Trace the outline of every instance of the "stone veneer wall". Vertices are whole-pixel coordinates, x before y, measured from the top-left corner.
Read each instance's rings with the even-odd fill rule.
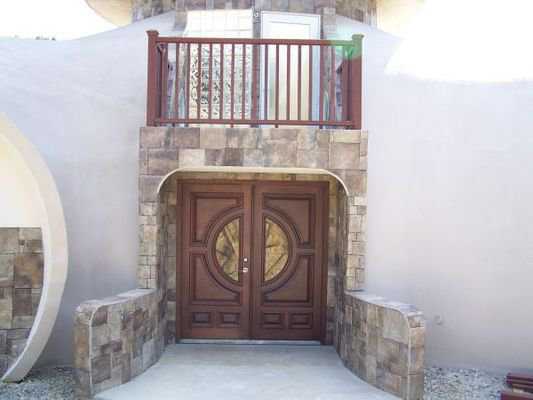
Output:
[[[18,357],[26,345],[39,305],[43,283],[43,270],[44,266],[41,228],[0,228],[0,376],[2,376]]]
[[[98,392],[127,382],[154,364],[160,357],[164,349],[164,336],[159,291],[151,289],[137,289],[108,298],[84,302],[76,309],[74,333],[74,356],[78,399],[90,398]]]
[[[377,26],[377,0],[336,0],[336,13],[338,14],[372,26]]]
[[[140,144],[140,203],[139,214],[140,234],[139,285],[144,288],[159,288],[167,284],[167,273],[162,263],[166,246],[162,245],[161,223],[164,206],[160,207],[158,189],[167,174],[181,168],[190,169],[217,166],[263,167],[324,169],[333,173],[341,179],[347,187],[349,194],[346,208],[347,240],[357,246],[346,246],[345,251],[338,256],[347,260],[342,278],[344,287],[348,290],[361,289],[364,281],[364,254],[357,253],[359,248],[365,248],[359,242],[364,240],[365,215],[356,214],[366,210],[355,205],[366,204],[366,177],[367,133],[355,130],[329,130],[314,128],[182,128],[150,127],[141,129]]]
[[[407,400],[423,400],[424,381],[423,366],[424,359],[425,325],[422,313],[409,305],[388,301],[380,297],[354,292],[346,292],[341,301],[337,302],[337,335],[335,339],[336,349],[346,366],[362,379],[371,384],[381,389]]]
[[[176,0],[132,0],[132,22],[134,22],[157,15],[173,10],[176,6]]]

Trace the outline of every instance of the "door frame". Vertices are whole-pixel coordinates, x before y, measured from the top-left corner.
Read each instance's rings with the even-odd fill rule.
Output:
[[[318,184],[323,193],[322,228],[323,241],[321,247],[322,254],[321,259],[321,264],[322,268],[319,272],[321,277],[321,284],[319,298],[320,302],[319,339],[322,344],[326,343],[327,321],[327,303],[328,271],[329,267],[328,262],[329,224],[329,181],[282,181],[271,179],[260,180],[256,179],[245,179],[241,180],[229,179],[177,179],[177,188],[176,217],[177,224],[181,221],[183,212],[183,184],[230,185],[248,183],[251,188],[251,230],[252,232],[256,224],[255,217],[255,184],[260,183],[268,183],[286,185],[307,186],[309,183]],[[175,267],[176,293],[176,306],[175,339],[178,343],[182,337],[182,315],[183,311],[182,306],[182,274],[183,268],[181,256],[184,250],[183,235],[184,227],[182,223],[176,230],[176,263]],[[248,327],[250,337],[253,319],[252,317],[254,300],[253,297],[253,290],[249,290],[249,305],[250,305],[248,318],[249,322]],[[250,242],[251,250],[251,254],[253,254],[254,244],[254,235],[252,233]]]

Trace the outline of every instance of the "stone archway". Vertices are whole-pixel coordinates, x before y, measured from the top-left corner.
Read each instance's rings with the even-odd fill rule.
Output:
[[[160,223],[158,227],[159,255],[156,262],[160,265],[164,303],[166,308],[167,330],[167,343],[174,343],[176,338],[176,306],[180,293],[176,286],[176,261],[179,251],[176,247],[176,234],[180,224],[179,215],[176,211],[177,202],[176,197],[177,187],[180,180],[213,181],[219,182],[230,181],[292,181],[296,182],[309,181],[323,181],[329,183],[329,197],[327,250],[328,254],[327,263],[327,313],[330,317],[326,324],[324,342],[331,344],[333,340],[334,328],[332,317],[335,311],[336,302],[335,289],[337,279],[345,280],[343,273],[338,271],[340,257],[338,255],[345,246],[345,241],[340,237],[347,223],[347,216],[344,212],[348,194],[343,181],[325,170],[311,169],[269,168],[207,167],[199,170],[189,169],[174,171],[166,176],[159,187],[158,216]],[[338,214],[338,209],[343,210],[342,214]]]

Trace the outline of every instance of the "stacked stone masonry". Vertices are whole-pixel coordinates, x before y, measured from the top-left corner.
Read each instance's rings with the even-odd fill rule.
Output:
[[[74,336],[74,357],[77,385],[77,399],[90,398],[101,391],[127,382],[144,371],[156,362],[164,351],[163,334],[164,318],[161,314],[160,295],[159,291],[137,289],[112,297],[100,300],[92,300],[81,304],[76,310]]]
[[[406,400],[422,400],[424,384],[423,366],[424,356],[425,325],[422,313],[409,305],[388,301],[380,297],[354,292],[345,292],[344,301],[338,302],[336,321],[337,325],[335,345],[340,356],[346,366],[362,379],[379,388]]]
[[[140,254],[138,274],[139,285],[144,288],[158,288],[166,283],[167,272],[162,267],[166,249],[158,240],[163,235],[160,222],[164,216],[165,206],[161,206],[158,190],[166,175],[178,170],[189,170],[210,167],[289,168],[309,169],[310,174],[319,169],[333,173],[346,185],[349,195],[344,199],[348,204],[344,208],[347,212],[342,218],[346,223],[348,231],[347,239],[350,243],[339,257],[346,259],[344,273],[342,277],[344,286],[348,290],[361,289],[364,281],[364,247],[366,219],[366,179],[367,133],[354,130],[329,130],[314,128],[177,128],[155,127],[141,129],[140,146],[140,217]]]
[[[2,376],[18,357],[24,349],[36,316],[41,296],[43,281],[43,250],[41,228],[0,228],[0,376]]]

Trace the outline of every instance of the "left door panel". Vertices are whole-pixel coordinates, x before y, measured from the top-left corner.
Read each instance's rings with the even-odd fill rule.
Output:
[[[243,184],[182,183],[180,188],[182,205],[181,268],[181,338],[249,338],[250,274],[246,273],[247,267],[244,260],[250,259],[251,217],[251,189],[249,185]]]

